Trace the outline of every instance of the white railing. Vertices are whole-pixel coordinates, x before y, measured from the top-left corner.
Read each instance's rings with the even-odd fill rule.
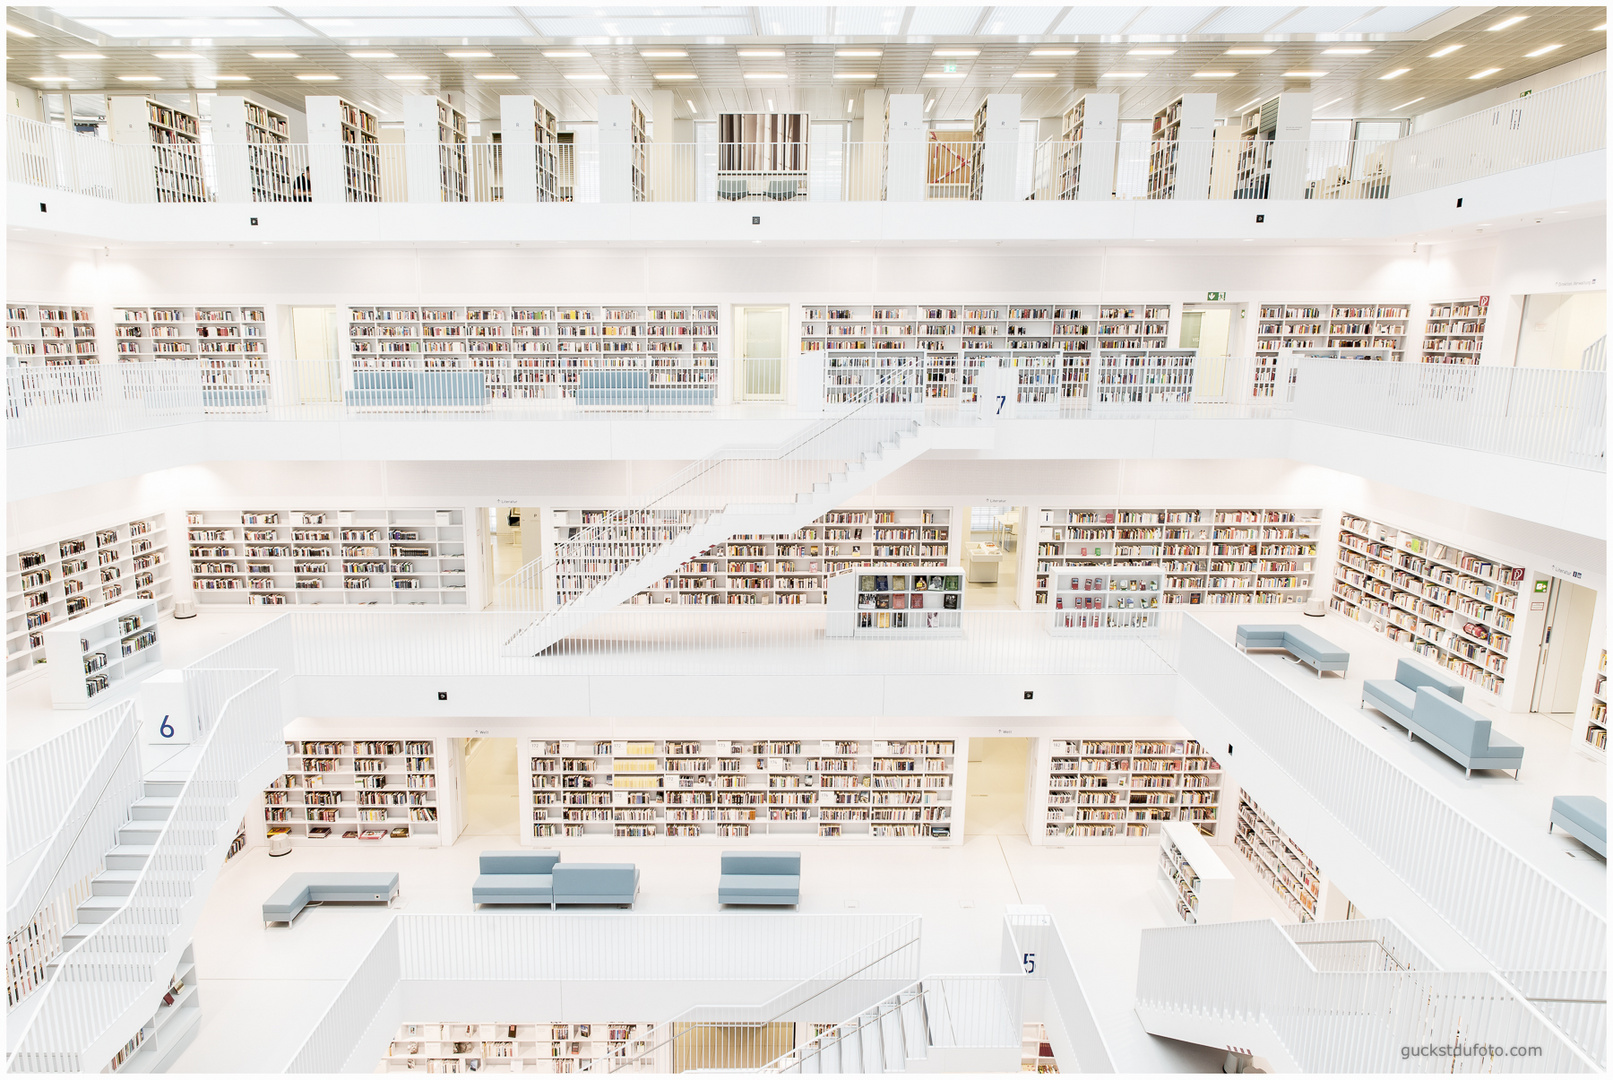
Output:
[[[1285,925],[1283,930],[1319,971],[1374,971],[1437,970],[1439,966],[1430,958],[1391,920],[1348,919],[1344,920],[1316,921]]]
[[[243,805],[282,754],[283,721],[277,680],[272,672],[240,672],[237,690],[214,727],[124,906],[63,955],[53,978],[42,992],[24,1030],[11,1040],[10,1070],[32,1072],[99,1071],[132,1030],[156,1010],[165,979],[186,943],[184,930],[194,919],[222,860],[222,850],[233,838]]]
[[[80,788],[80,780],[92,769],[125,721],[133,704],[125,702],[100,710],[58,736],[10,758],[6,764],[6,848],[8,865],[57,833]]]
[[[1061,934],[1050,915],[1043,913],[1010,913],[1005,916],[1002,965],[1004,971],[1022,972],[1031,986],[1041,989],[1041,1001],[1033,1006],[1034,994],[1027,995],[1026,1019],[1043,1021],[1063,1071],[1087,1073],[1115,1073],[1114,1058],[1094,1015],[1090,999],[1075,968]]]
[[[1296,419],[1600,472],[1606,472],[1606,373],[1602,371],[1469,365],[1379,363],[1301,358],[1294,411]]]
[[[1607,920],[1489,832],[1239,652],[1232,644],[1191,616],[1183,621],[1178,669],[1184,682],[1254,742],[1268,758],[1503,974],[1515,971],[1606,972]]]
[[[1606,75],[1605,70],[1494,106],[1394,142],[1391,194],[1398,197],[1607,148]]]
[[[1477,1072],[1577,1073],[1602,1071],[1511,987],[1490,972],[1446,972],[1414,968],[1361,970],[1317,963],[1273,920],[1145,929],[1138,964],[1137,1009],[1150,1032],[1188,1038],[1218,1035],[1213,1045],[1241,1045],[1265,1031],[1264,1045],[1248,1046],[1257,1055],[1283,1058],[1276,1067],[1318,1073]]]
[[[358,964],[285,1069],[289,1073],[339,1073],[347,1070],[350,1058],[365,1042],[365,1034],[374,1022],[385,1014],[388,1002],[398,997],[403,952],[400,946],[400,921],[415,918],[440,918],[436,916],[398,916],[389,921],[374,945]]]

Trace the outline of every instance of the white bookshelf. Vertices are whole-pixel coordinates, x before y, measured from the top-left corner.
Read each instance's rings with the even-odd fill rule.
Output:
[[[465,605],[465,526],[462,510],[401,509],[373,510],[302,509],[191,510],[186,513],[187,546],[194,594],[199,603],[270,605],[307,604],[368,604]]]
[[[534,97],[519,95],[500,96],[500,139],[495,153],[499,168],[496,185],[505,202],[552,202],[561,200],[558,118],[555,113]],[[529,170],[533,180],[531,195],[511,183],[517,177],[525,178]]]
[[[166,1072],[194,1037],[200,1024],[199,984],[192,945],[186,945],[164,994],[171,996],[170,1002],[159,999],[155,1012],[112,1058],[104,1072],[123,1073],[147,1073]]]
[[[1301,603],[1312,595],[1320,523],[1320,509],[1238,507],[1234,508],[1192,508],[1179,506],[1135,508],[1040,508],[1032,601],[1039,606],[1056,604],[1050,590],[1060,570],[1082,573],[1111,567],[1135,570],[1156,567],[1164,572],[1163,604],[1205,605]]]
[[[1181,737],[1163,737],[1142,739],[1085,737],[1036,741],[1047,756],[1037,775],[1044,777],[1041,842],[1045,844],[1102,840],[1137,841],[1156,837],[1162,824],[1182,821],[1206,836],[1215,836],[1219,827],[1221,766],[1197,741]]]
[[[413,368],[483,371],[489,396],[495,399],[575,398],[584,370],[642,370],[654,386],[717,388],[719,381],[719,309],[713,305],[683,305],[664,307],[391,306],[381,305],[349,308],[349,349],[354,369]]]
[[[1229,921],[1233,914],[1234,877],[1196,828],[1184,823],[1166,823],[1161,826],[1160,848],[1156,881],[1168,904],[1182,921],[1188,925]]]
[[[1208,193],[1216,95],[1194,93],[1182,95],[1154,114],[1151,138],[1147,192],[1148,199],[1203,199]]]
[[[1606,685],[1607,663],[1607,650],[1602,648],[1592,687],[1590,707],[1583,734],[1582,742],[1592,757],[1605,758],[1607,737],[1607,689]]]
[[[379,202],[382,195],[378,117],[373,113],[338,96],[309,96],[304,99],[309,133],[313,199],[329,202]]]
[[[809,306],[801,309],[800,351],[823,354],[825,401],[843,403],[884,375],[902,389],[923,387],[923,397],[968,402],[977,400],[979,367],[1005,354],[1061,354],[1055,367],[1059,401],[1086,402],[1091,357],[1101,349],[1162,349],[1167,345],[1170,309],[1166,304],[1130,305],[1069,305],[891,305]],[[1020,401],[1052,400],[1044,381],[1021,378]]]
[[[610,1021],[603,1023],[408,1023],[400,1026],[374,1072],[464,1073],[468,1072],[519,1073],[574,1073],[588,1070],[595,1062],[614,1054],[627,1059],[645,1057],[629,1065],[608,1068],[602,1064],[597,1071],[622,1072],[671,1072],[670,1050],[649,1054],[664,1034],[661,1026],[642,1022]]]
[[[1470,299],[1434,302],[1430,307],[1422,345],[1422,362],[1429,363],[1479,364],[1487,318],[1488,296]]]
[[[1490,693],[1502,694],[1523,570],[1396,526],[1347,512],[1341,516],[1338,553],[1330,603],[1333,610],[1368,626]]]
[[[169,541],[164,514],[109,525],[13,551],[6,558],[6,675],[23,673],[46,661],[44,632],[94,615],[109,605],[130,599],[152,601],[160,614],[171,609],[173,599],[167,550]]]
[[[104,705],[162,667],[158,627],[159,612],[155,600],[128,599],[115,602],[79,619],[44,630],[43,638],[53,705],[58,708],[84,708]]]
[[[410,94],[403,97],[405,148],[407,156],[407,179],[410,202],[468,202],[470,188],[467,121],[465,114],[446,100],[431,94]]]
[[[1089,400],[1091,408],[1098,411],[1110,409],[1185,409],[1191,406],[1197,362],[1197,350],[1162,350],[1106,350],[1098,352],[1092,370]]]
[[[310,198],[311,191],[297,189],[289,147],[291,134],[289,114],[244,96],[218,95],[213,102],[212,129],[215,146],[231,150],[219,150],[218,170],[221,196],[232,201],[283,202]]]
[[[108,95],[109,131],[114,142],[148,147],[156,202],[205,202],[210,200],[201,157],[200,119],[195,115],[146,97]]]
[[[22,366],[48,366],[89,364],[97,362],[94,309],[90,307],[53,304],[9,303],[7,309],[8,362]]]
[[[909,566],[937,573],[957,563],[950,508],[891,508],[833,510],[791,535],[740,534],[710,548],[631,600],[638,604],[734,605],[825,604],[830,576],[859,567]],[[698,518],[689,510],[666,510],[620,522],[599,534],[586,550],[557,562],[554,579],[549,584],[557,603],[566,602],[690,527]],[[549,515],[555,543],[573,539],[604,520],[613,512],[605,509],[555,509]]]
[[[1283,350],[1389,350],[1388,359],[1401,362],[1404,358],[1408,330],[1409,304],[1336,304],[1264,303],[1259,306],[1256,340],[1256,366],[1251,394],[1257,399],[1275,397],[1281,366],[1279,358]]]
[[[954,740],[782,739],[754,740],[684,738],[599,740],[591,739],[526,739],[521,745],[527,768],[524,844],[542,847],[561,841],[739,840],[750,837],[795,842],[815,837],[831,841],[890,840],[961,842],[961,820],[955,835],[953,805],[959,763]]]
[[[843,572],[829,577],[827,599],[830,610],[826,635],[835,637],[926,638],[961,635],[964,604],[964,569],[960,566],[928,568],[894,565],[870,570],[866,568]]]
[[[1051,626],[1056,633],[1089,631],[1100,629],[1153,629],[1158,628],[1165,573],[1158,567],[1138,566],[1134,567],[1098,567],[1053,570],[1050,575],[1053,615]]]
[[[1240,789],[1234,845],[1265,883],[1301,922],[1316,920],[1322,911],[1325,885],[1322,873],[1297,844],[1264,812],[1247,792]]]
[[[454,831],[445,820],[452,808],[438,799],[447,763],[442,739],[310,739],[285,742],[286,772],[263,792],[262,819],[266,837],[285,836],[294,844],[398,845],[435,846],[452,842]]]
[[[1112,194],[1115,159],[1117,148],[1119,94],[1088,94],[1079,99],[1062,117],[1062,145],[1057,162],[1059,199],[1109,199]]]
[[[203,368],[204,380],[222,385],[241,385],[268,381],[266,362],[267,310],[262,306],[223,305],[172,307],[120,305],[113,308],[114,331],[119,361],[178,360],[197,360]]]

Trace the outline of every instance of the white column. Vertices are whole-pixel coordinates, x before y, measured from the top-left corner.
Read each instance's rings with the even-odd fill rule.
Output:
[[[927,127],[923,115],[924,96],[920,94],[894,94],[889,96],[889,121],[886,131],[886,197],[887,201],[918,202],[925,200],[927,175]]]
[[[984,174],[982,181],[982,201],[1013,201],[1018,155],[1019,127],[1021,108],[1021,96],[1016,94],[989,94],[987,98],[982,154]]]
[[[633,201],[632,171],[632,100],[626,95],[603,95],[598,98],[598,142],[600,201],[604,203],[625,203]]]
[[[695,198],[695,159],[693,147],[682,138],[680,129],[693,126],[680,124],[676,117],[677,94],[670,90],[652,91],[651,125],[649,155],[649,196],[652,201],[690,202]]]
[[[407,192],[409,203],[441,202],[440,141],[437,97],[433,95],[411,94],[404,96],[404,134]]]
[[[1273,199],[1299,199],[1303,197],[1306,179],[1312,110],[1312,95],[1308,92],[1284,92],[1279,95],[1278,113],[1273,148],[1269,197]]]
[[[877,200],[880,195],[885,166],[885,124],[886,92],[878,88],[863,91],[861,140],[848,156],[848,168],[853,169],[853,181],[848,192],[850,200]]]
[[[248,166],[246,100],[243,96],[220,95],[213,100],[212,129],[215,154],[216,179],[218,198],[221,202],[252,202],[252,190]]]
[[[1111,200],[1113,193],[1118,144],[1119,94],[1087,94],[1085,99],[1080,156],[1080,175],[1077,200]]]
[[[310,96],[305,99],[309,153],[309,166],[312,183],[312,200],[316,202],[345,202],[346,189],[342,127],[342,99],[334,96]]]
[[[1215,124],[1216,94],[1183,94],[1178,137],[1181,143],[1178,149],[1178,165],[1173,198],[1180,199],[1203,200],[1209,193],[1211,153]]]
[[[129,182],[143,192],[146,199],[153,198],[155,189],[154,158],[151,152],[150,114],[146,96],[109,96],[107,100],[110,141],[135,147],[142,146],[147,147],[146,151],[130,150],[130,155],[138,155],[139,167],[130,170]],[[54,172],[56,166],[53,160],[47,166]]]
[[[509,203],[532,203],[536,201],[536,149],[537,101],[529,96],[500,96],[501,178],[504,202]]]

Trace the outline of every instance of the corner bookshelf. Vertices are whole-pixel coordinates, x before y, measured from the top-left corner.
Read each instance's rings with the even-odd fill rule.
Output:
[[[396,509],[391,510],[259,509],[238,510],[193,510],[186,513],[187,540],[194,594],[199,603],[265,605],[314,604],[366,604],[465,605],[465,525],[462,510]]]
[[[1487,318],[1488,297],[1473,299],[1435,302],[1430,307],[1422,347],[1422,361],[1427,363],[1479,364]]]
[[[525,844],[542,847],[559,840],[733,840],[752,837],[798,841],[815,836],[825,840],[921,840],[954,842],[952,809],[957,761],[955,740],[780,739],[758,740],[670,738],[666,739],[534,739],[521,743],[527,763]]]
[[[210,200],[202,164],[201,151],[200,119],[195,115],[149,98],[108,95],[107,102],[114,141],[150,147],[155,197],[156,202],[205,202]]]
[[[121,305],[113,309],[118,358],[123,361],[174,360],[199,359],[204,371],[204,382],[240,384],[267,381],[266,350],[266,308],[259,306],[146,307]]]
[[[381,1073],[438,1073],[495,1072],[574,1073],[589,1070],[594,1063],[615,1053],[631,1059],[646,1054],[646,1059],[600,1072],[670,1072],[669,1049],[649,1057],[649,1052],[663,1034],[661,1025],[617,1020],[603,1023],[440,1023],[409,1023],[401,1025],[374,1071]]]
[[[1322,873],[1297,844],[1283,832],[1246,791],[1240,789],[1237,813],[1237,829],[1234,844],[1260,877],[1302,923],[1319,918],[1325,886]]]
[[[1039,515],[1033,601],[1038,607],[1055,604],[1049,590],[1058,571],[1157,568],[1164,572],[1163,604],[1222,605],[1301,603],[1311,595],[1320,524],[1320,509],[1163,507],[1159,508],[1043,508]]]
[[[1051,625],[1055,633],[1101,629],[1152,629],[1158,627],[1164,575],[1158,567],[1118,567],[1054,570],[1051,575],[1053,618]]]
[[[8,677],[45,663],[45,630],[92,614],[110,604],[129,599],[153,601],[161,614],[172,607],[172,590],[167,559],[168,537],[163,514],[124,522],[118,522],[12,552],[6,558],[6,656]]]
[[[1167,902],[1185,924],[1229,921],[1232,914],[1234,878],[1198,832],[1189,825],[1178,823],[1165,823],[1161,828],[1160,852],[1156,880]]]
[[[719,381],[719,311],[713,304],[648,307],[413,306],[381,305],[349,308],[349,349],[354,368],[417,368],[483,371],[493,399],[575,398],[583,370],[619,369],[648,371],[653,385],[716,387]]]
[[[1138,841],[1157,838],[1162,823],[1188,822],[1204,836],[1214,837],[1219,827],[1221,765],[1195,740],[1183,738],[1129,739],[1129,738],[1050,739],[1043,810],[1043,843],[1096,840]]]
[[[88,307],[50,304],[10,303],[7,307],[8,361],[23,366],[50,366],[97,363],[97,347],[95,337],[94,308]]]
[[[264,790],[262,816],[266,837],[285,836],[294,844],[304,843],[441,846],[444,824],[439,817],[439,740],[423,739],[293,740],[285,742],[286,772]]]
[[[1185,350],[1150,350],[1100,351],[1092,368],[1089,402],[1093,409],[1184,408],[1191,406],[1197,363],[1197,349]]]
[[[1330,604],[1332,610],[1363,623],[1494,695],[1503,692],[1522,570],[1390,524],[1346,512],[1341,517],[1338,554]]]
[[[1606,678],[1607,668],[1607,652],[1604,648],[1600,653],[1600,657],[1592,688],[1591,705],[1583,740],[1594,756],[1605,757],[1607,737],[1607,718],[1606,714],[1607,700]]]
[[[956,563],[950,508],[908,508],[836,509],[790,535],[736,535],[684,564],[679,570],[633,598],[635,604],[725,605],[826,604],[829,576],[860,567],[905,566],[940,572]],[[616,566],[638,557],[694,523],[689,511],[668,510],[643,520],[620,524],[596,541],[593,554],[558,563],[551,587],[559,605],[612,574]],[[556,509],[549,514],[556,544],[572,538],[607,518],[612,511],[601,509]]]

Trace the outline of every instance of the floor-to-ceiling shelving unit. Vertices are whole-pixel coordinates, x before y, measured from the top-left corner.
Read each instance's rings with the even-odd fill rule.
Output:
[[[113,308],[115,338],[120,361],[129,361],[198,359],[211,376],[203,381],[234,384],[266,382],[266,312],[263,306],[216,305],[212,306],[156,307],[121,305]]]
[[[1403,361],[1408,331],[1409,304],[1347,304],[1263,303],[1259,307],[1256,341],[1256,364],[1252,392],[1255,398],[1268,398],[1274,395],[1279,374],[1279,354],[1284,349],[1389,349],[1393,361]]]
[[[439,802],[439,777],[445,764],[438,756],[445,750],[436,739],[369,739],[288,740],[285,745],[287,771],[264,791],[262,817],[266,837],[285,836],[293,843],[408,843],[420,846],[438,846],[454,834],[439,815],[449,813],[447,805]]]
[[[114,141],[148,146],[150,150],[155,200],[159,202],[207,202],[210,198],[201,155],[200,117],[150,98],[108,95],[107,104]]]
[[[1042,843],[1100,840],[1143,840],[1157,836],[1161,823],[1190,822],[1205,836],[1215,837],[1219,823],[1221,766],[1197,741],[1185,738],[1115,738],[1087,737],[1076,739],[1047,739]]]
[[[1473,299],[1434,302],[1430,307],[1422,345],[1422,361],[1428,363],[1476,364],[1480,362],[1488,310],[1487,297]]]
[[[90,307],[51,304],[9,303],[7,307],[8,360],[20,366],[46,366],[91,364],[97,362],[97,349],[95,337],[94,309]]]

